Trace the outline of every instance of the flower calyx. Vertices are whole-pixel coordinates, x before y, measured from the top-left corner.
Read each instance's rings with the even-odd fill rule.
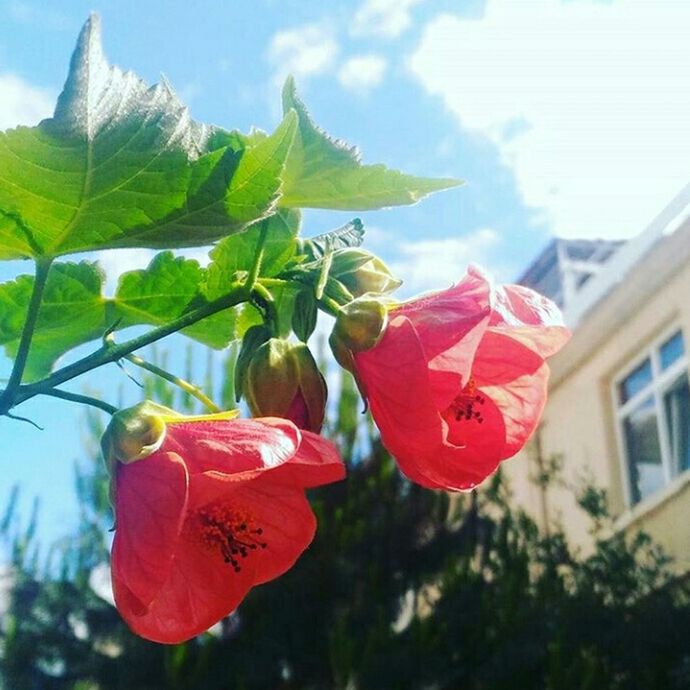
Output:
[[[126,464],[146,458],[160,448],[165,437],[166,427],[166,418],[180,416],[172,410],[156,403],[149,401],[144,401],[130,408],[118,411],[112,418],[102,437],[101,444],[103,455],[109,468],[113,467],[115,462]]]
[[[334,252],[330,271],[330,275],[342,283],[355,298],[361,297],[366,294],[385,294],[398,288],[402,282],[394,277],[384,262],[371,252],[358,248],[347,248]]]
[[[388,311],[386,307],[381,301],[368,297],[361,297],[342,307],[337,316],[335,325],[330,338],[330,343],[336,357],[340,363],[338,355],[344,349],[354,352],[362,352],[370,349],[378,343],[385,331],[388,321]]]

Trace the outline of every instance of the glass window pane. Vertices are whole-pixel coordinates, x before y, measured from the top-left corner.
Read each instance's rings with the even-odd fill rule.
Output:
[[[629,400],[652,381],[652,372],[650,359],[648,358],[622,381],[619,387],[620,401],[622,405]]]
[[[631,479],[632,493],[633,502],[636,503],[653,493],[664,485],[664,479],[656,419],[656,411],[653,397],[649,397],[624,419],[624,427],[627,456]]]
[[[672,466],[674,474],[678,474],[690,468],[690,391],[687,374],[683,374],[664,395],[664,402],[670,442]]]
[[[668,368],[671,364],[683,356],[685,352],[682,333],[679,331],[675,334],[661,346],[660,351],[661,368],[664,369]]]

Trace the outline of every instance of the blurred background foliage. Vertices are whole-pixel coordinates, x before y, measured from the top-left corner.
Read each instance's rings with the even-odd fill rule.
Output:
[[[0,517],[6,557],[0,573],[0,686],[7,690],[319,690],[323,689],[554,690],[690,689],[690,586],[672,577],[667,558],[643,533],[629,540],[612,530],[604,493],[592,485],[577,491],[583,519],[590,519],[596,548],[588,555],[572,552],[558,528],[542,535],[526,513],[511,503],[509,488],[498,473],[480,491],[455,496],[424,490],[402,478],[361,409],[362,403],[348,374],[330,405],[325,433],[337,442],[350,467],[347,481],[313,490],[310,497],[320,524],[315,541],[292,570],[276,581],[252,590],[240,609],[202,636],[179,646],[161,646],[132,636],[107,598],[109,533],[113,518],[107,496],[107,479],[97,446],[104,420],[98,413],[88,413],[83,455],[90,460],[76,464],[75,477],[82,517],[76,530],[48,548],[36,543],[35,526],[41,515],[37,505],[27,525],[15,513],[17,491]],[[186,412],[197,411],[196,401],[158,378],[142,378],[143,395]],[[233,407],[233,352],[218,377],[210,360],[202,378],[223,407]],[[557,463],[552,463],[535,479],[543,488],[556,479]],[[191,378],[193,366],[191,348],[187,364]],[[165,353],[157,361],[165,367]]]

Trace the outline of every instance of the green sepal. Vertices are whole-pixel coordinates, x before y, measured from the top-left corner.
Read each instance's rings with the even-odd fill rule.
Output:
[[[334,252],[330,271],[332,276],[338,279],[354,297],[360,297],[368,293],[373,294],[385,294],[398,288],[403,282],[394,277],[384,262],[371,252],[358,248],[351,248]]]
[[[113,415],[101,439],[101,446],[106,465],[112,474],[116,462],[127,464],[143,459],[159,449],[164,440],[166,429],[166,418],[180,416],[175,411],[151,401],[144,401],[130,408],[121,410]]]
[[[314,331],[316,326],[318,314],[318,307],[313,289],[306,289],[300,291],[295,298],[293,314],[292,315],[292,329],[296,335],[301,341],[306,343],[309,338]]]
[[[234,381],[235,387],[235,398],[238,402],[242,397],[247,370],[250,362],[259,347],[268,341],[273,335],[271,329],[262,324],[250,327],[244,335],[239,353],[236,361]]]
[[[341,344],[348,350],[355,352],[365,351],[375,346],[383,336],[388,322],[388,312],[384,304],[377,300],[367,297],[362,297],[342,307],[338,313],[332,335],[336,342]]]

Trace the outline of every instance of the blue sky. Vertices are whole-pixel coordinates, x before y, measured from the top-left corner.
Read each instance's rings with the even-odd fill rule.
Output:
[[[382,163],[417,175],[461,177],[466,186],[429,198],[416,206],[361,215],[368,229],[367,243],[405,280],[407,294],[447,285],[462,275],[468,262],[479,262],[503,280],[515,279],[553,235],[624,238],[636,234],[687,181],[690,157],[690,41],[690,3],[674,0],[365,0],[308,2],[304,0],[199,1],[145,0],[67,0],[51,4],[17,0],[0,0],[0,129],[49,116],[64,79],[77,31],[92,9],[102,16],[105,51],[110,60],[154,83],[164,73],[198,120],[247,131],[253,124],[269,131],[279,122],[280,83],[291,71],[316,121],[330,133],[360,147],[365,162]],[[0,505],[14,480],[22,481],[26,495],[43,495],[43,533],[47,539],[62,533],[75,514],[70,463],[80,455],[78,413],[65,404],[38,402],[19,409],[47,427],[43,434],[2,418],[0,424],[4,450]],[[104,256],[110,274],[145,264],[150,255],[137,249]],[[305,234],[314,234],[347,221],[350,214],[311,212],[306,215]],[[2,280],[23,268],[13,263],[0,269]],[[115,381],[111,376],[87,381],[91,386]]]

